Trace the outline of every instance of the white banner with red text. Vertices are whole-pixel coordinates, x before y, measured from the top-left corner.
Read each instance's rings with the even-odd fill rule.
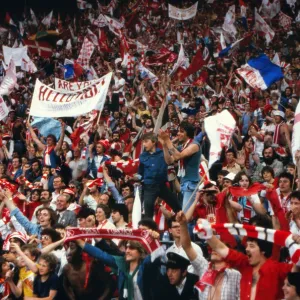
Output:
[[[30,111],[30,115],[40,117],[73,117],[85,114],[93,110],[102,110],[105,102],[112,75],[112,73],[108,73],[108,74],[99,79],[97,82],[79,90],[66,92],[61,92],[42,83],[37,79],[32,99]]]
[[[196,16],[198,4],[198,2],[195,3],[195,4],[188,8],[182,9],[176,7],[170,4],[168,6],[169,17],[174,19],[181,20],[187,20]]]

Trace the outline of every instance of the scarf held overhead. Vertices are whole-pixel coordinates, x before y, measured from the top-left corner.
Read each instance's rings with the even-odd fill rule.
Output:
[[[77,239],[94,238],[98,238],[111,239],[115,238],[128,240],[132,240],[140,242],[146,250],[150,253],[159,248],[160,246],[159,241],[153,238],[147,230],[129,229],[108,229],[86,228],[79,228],[73,227],[66,230],[66,242],[72,241]]]

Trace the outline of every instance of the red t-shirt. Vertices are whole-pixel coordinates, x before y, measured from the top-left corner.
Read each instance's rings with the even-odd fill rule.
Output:
[[[275,261],[271,259],[267,259],[265,263],[260,267],[259,272],[259,278],[257,283],[255,300],[272,300],[283,299],[283,295],[282,288],[284,281],[287,275],[291,270],[293,265],[285,263],[280,263]],[[229,253],[226,258],[226,260],[232,267],[236,269],[240,272],[242,276],[240,284],[241,300],[246,300],[250,299],[251,293],[252,282],[253,272],[253,267],[249,264],[248,260],[248,256],[237,251],[229,249]]]

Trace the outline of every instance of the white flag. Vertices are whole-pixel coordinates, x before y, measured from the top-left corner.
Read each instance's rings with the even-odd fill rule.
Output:
[[[229,33],[234,36],[236,35],[237,31],[235,25],[234,26],[235,20],[235,5],[231,5],[233,6],[230,6],[228,12],[227,11],[224,21],[223,26],[222,28]]]
[[[221,31],[220,38],[220,42],[222,50],[226,48],[227,47],[226,44],[224,36],[222,32]]]
[[[264,33],[265,34],[265,38],[268,45],[271,42],[275,35],[274,31],[271,28],[265,21],[258,13],[256,9],[255,10],[255,28],[256,30]]]
[[[26,54],[27,56],[27,46],[16,48],[12,48],[5,46],[3,46],[3,52],[4,60],[6,65],[10,65],[9,64],[11,60],[14,61],[15,66],[21,66],[22,59]]]
[[[68,50],[71,50],[72,48],[71,39],[68,39],[66,46],[67,51]]]
[[[31,8],[30,11],[32,22],[35,26],[39,26],[38,25],[37,19],[33,10]]]
[[[43,24],[48,28],[50,27],[52,19],[53,11],[52,11],[46,16],[45,17],[42,21],[42,25]]]
[[[271,0],[263,0],[261,6],[259,10],[266,18],[271,19],[277,15],[280,11],[280,0],[274,0],[272,4],[270,1]]]
[[[27,54],[22,58],[22,60],[21,69],[29,73],[33,73],[37,72],[37,69],[35,65],[31,59],[29,58]]]
[[[173,66],[173,69],[172,69],[170,74],[168,75],[170,76],[180,67],[185,67],[186,69],[189,65],[189,60],[187,56],[186,58],[184,51],[183,44],[181,44],[180,49],[178,56],[177,61]]]
[[[134,229],[138,229],[138,224],[140,221],[142,216],[142,212],[141,201],[139,193],[139,188],[137,187],[135,191],[135,197],[133,205],[132,216],[132,228]]]
[[[280,67],[281,67],[281,65],[278,53],[276,53],[273,58],[272,61],[272,62]]]
[[[23,22],[19,22],[19,28],[20,34],[23,38],[24,34],[24,29]]]
[[[87,31],[87,38],[96,46],[98,46],[99,45],[97,36],[89,29]]]
[[[220,113],[216,114],[216,115],[205,118],[204,122],[205,130],[209,139],[211,144],[209,158],[209,168],[219,159],[221,154],[222,148],[229,146],[230,140],[236,126],[236,122],[230,113],[226,109]]]
[[[8,115],[9,111],[9,110],[3,98],[0,95],[0,121],[2,120]]]
[[[296,110],[294,119],[293,132],[291,145],[293,158],[294,163],[296,164],[295,159],[295,154],[297,150],[300,150],[300,103],[298,103]]]
[[[8,95],[12,92],[14,88],[17,84],[17,79],[15,65],[13,61],[14,60],[12,60],[7,70],[6,69],[6,74],[0,86],[0,95]]]

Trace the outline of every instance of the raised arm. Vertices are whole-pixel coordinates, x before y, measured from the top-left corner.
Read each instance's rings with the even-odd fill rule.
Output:
[[[28,128],[31,136],[33,140],[37,145],[39,149],[39,150],[44,151],[46,147],[38,138],[29,122],[28,121],[27,126]]]
[[[65,131],[65,123],[62,123],[61,126],[61,133],[58,143],[56,145],[54,150],[57,151],[61,149],[63,141],[64,141]]]

